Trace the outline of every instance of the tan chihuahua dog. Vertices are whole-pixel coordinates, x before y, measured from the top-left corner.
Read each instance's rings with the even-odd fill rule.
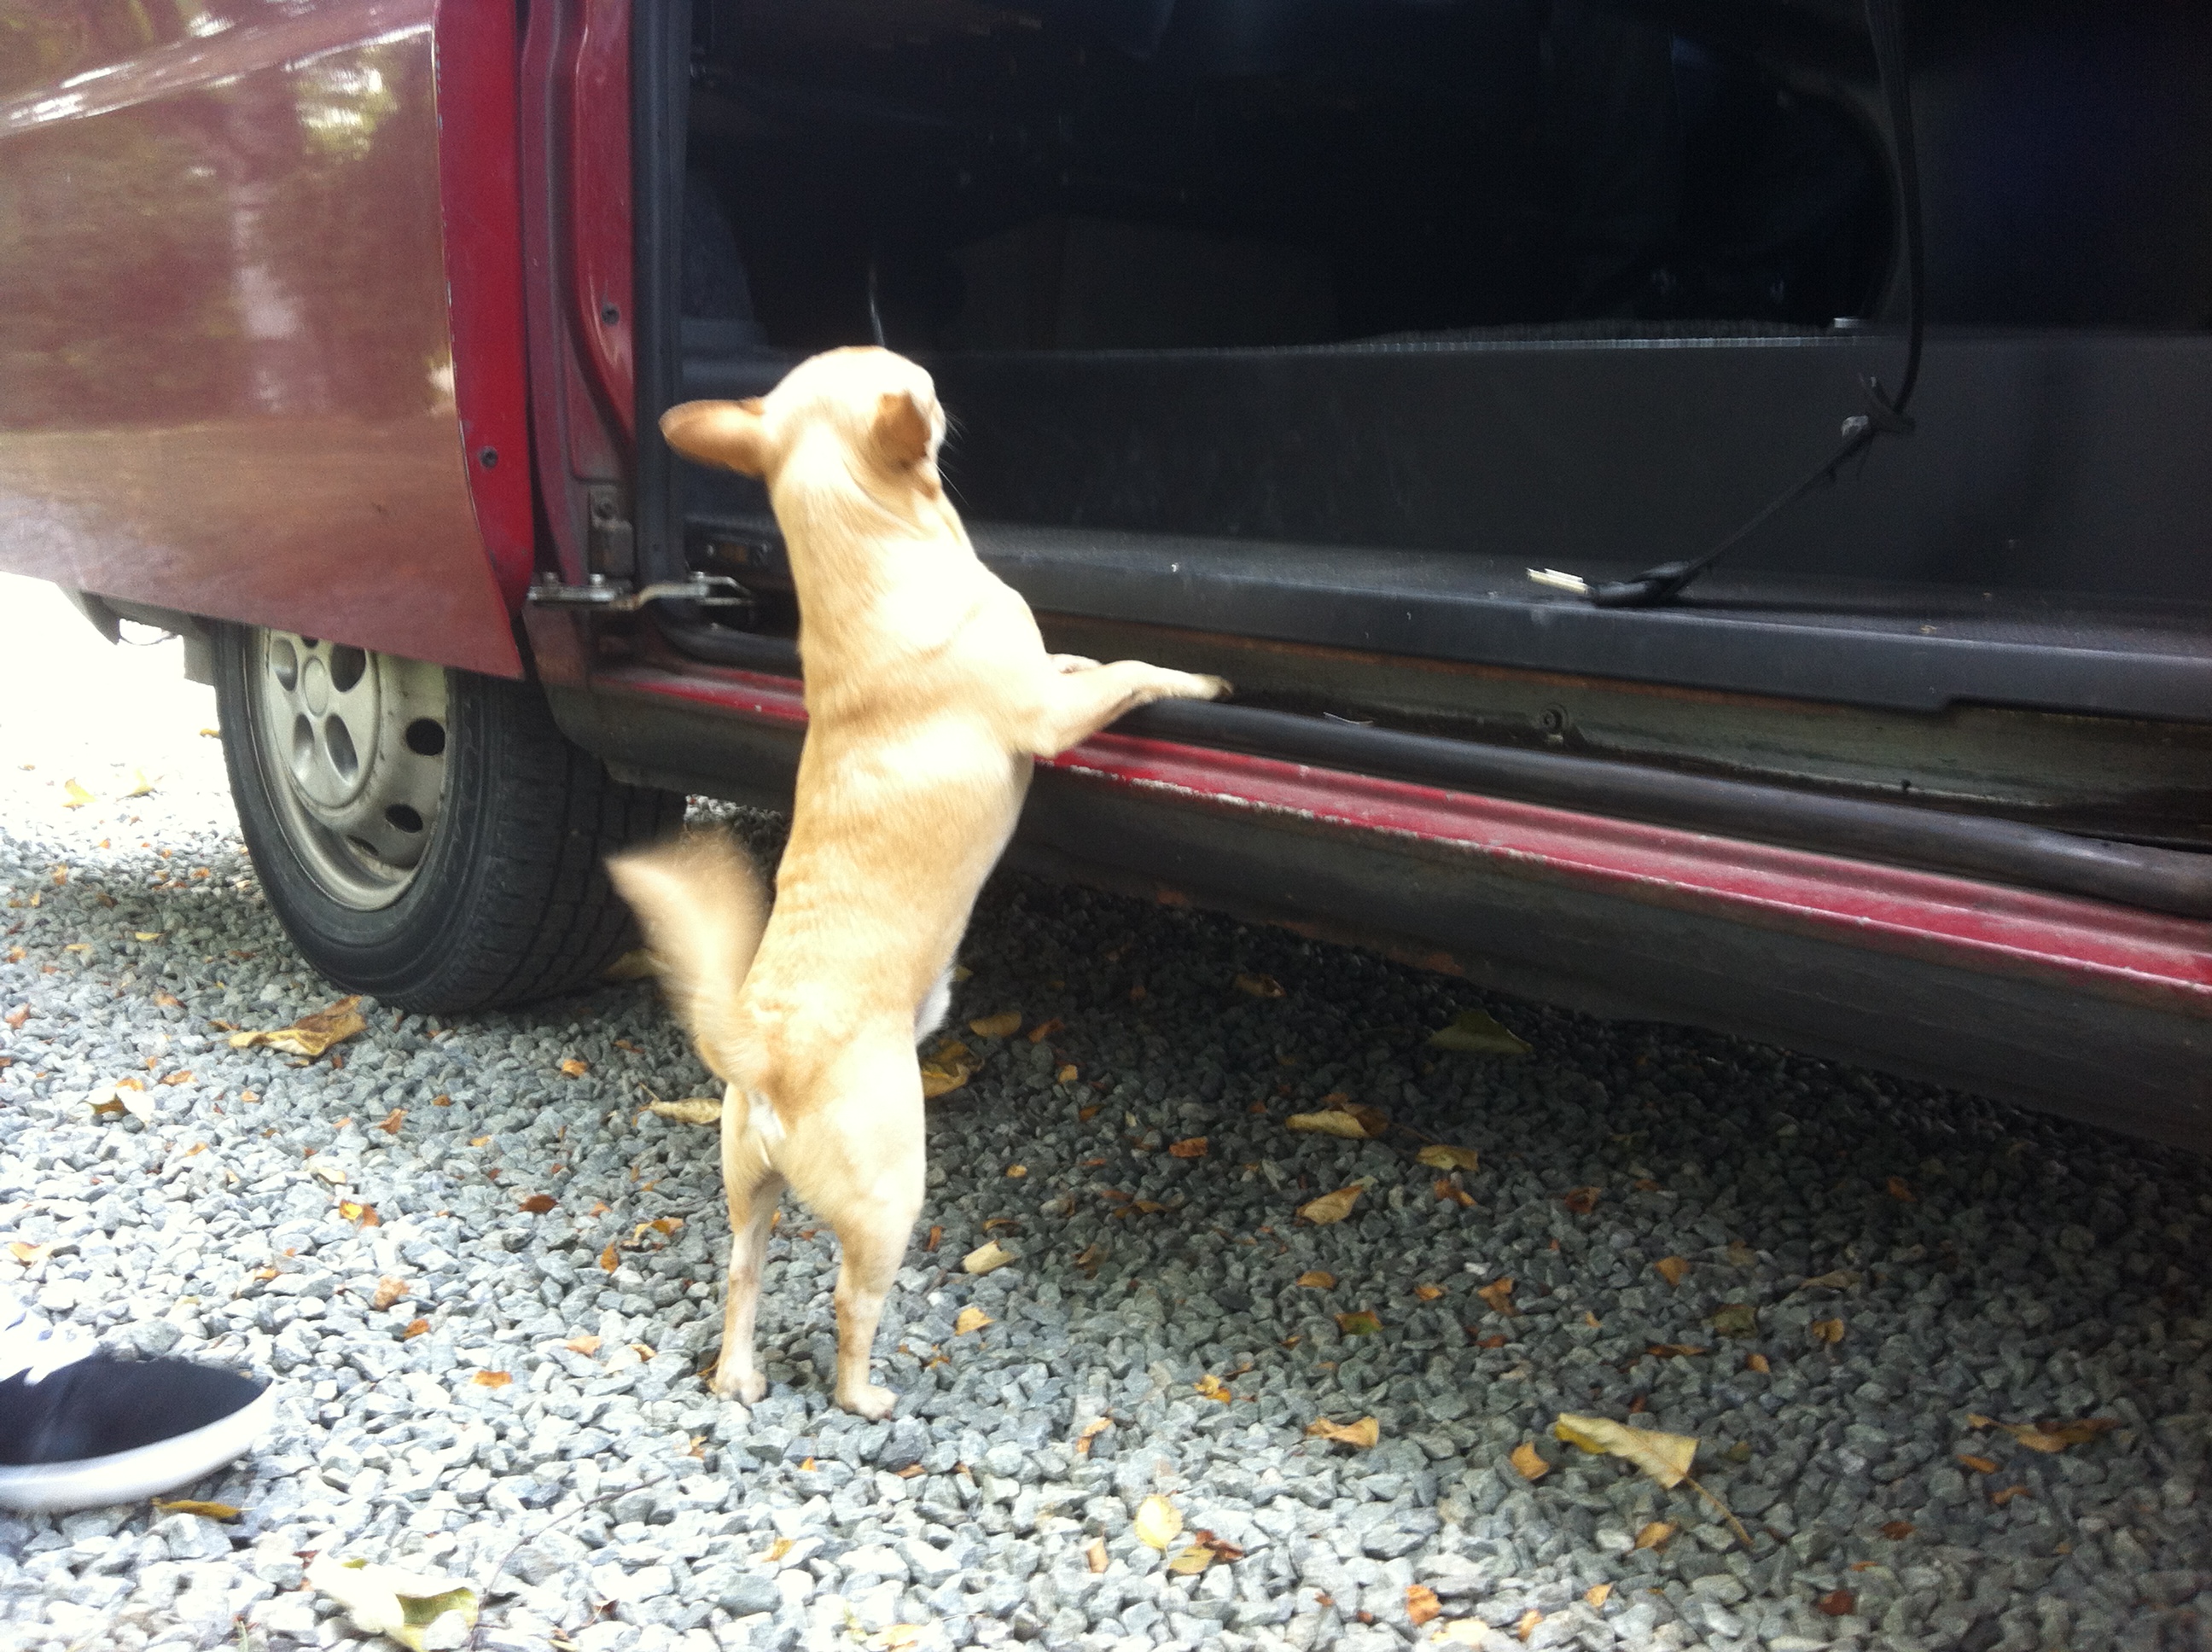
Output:
[[[979,562],[936,471],[945,420],[927,373],[883,349],[847,349],[802,362],[765,399],[678,405],[662,417],[662,434],[680,453],[766,479],[798,592],[808,728],[772,914],[744,855],[726,836],[697,836],[614,859],[610,872],[640,920],[678,1015],[726,1089],[720,1143],[732,1238],[717,1394],[750,1401],[765,1392],[752,1344],[769,1223],[786,1184],[831,1224],[839,1240],[837,1403],[871,1419],[890,1412],[896,1395],[867,1380],[877,1325],[924,1197],[923,1101],[915,1047],[946,1011],[954,955],[979,890],[1012,832],[1036,757],[1071,748],[1129,709],[1163,697],[1210,699],[1226,690],[1222,680],[1126,661],[1109,665],[1047,653],[1026,603]]]

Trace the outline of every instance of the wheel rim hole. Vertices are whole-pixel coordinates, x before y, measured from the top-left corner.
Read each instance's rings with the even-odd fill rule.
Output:
[[[271,641],[268,655],[270,669],[283,689],[288,693],[296,690],[299,679],[299,665],[297,654],[289,642],[279,640]]]
[[[443,725],[432,718],[417,718],[408,724],[404,734],[404,741],[409,750],[419,756],[431,758],[442,755],[446,746],[446,732]]]
[[[339,718],[332,717],[326,720],[325,725],[325,741],[331,768],[343,779],[350,780],[358,774],[360,767],[358,754],[346,726]]]
[[[311,768],[314,753],[314,732],[310,719],[304,713],[295,715],[290,744],[291,762],[295,774],[305,775]]]
[[[360,681],[366,671],[368,658],[363,650],[346,646],[337,646],[331,651],[329,670],[332,687],[341,694],[350,691]]]
[[[416,810],[404,804],[394,804],[385,810],[385,817],[388,823],[401,831],[410,834],[418,834],[422,831],[424,823],[422,817]]]

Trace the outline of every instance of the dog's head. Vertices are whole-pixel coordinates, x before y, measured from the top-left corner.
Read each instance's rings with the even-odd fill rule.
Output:
[[[884,349],[858,346],[817,354],[792,370],[767,397],[738,401],[700,401],[678,404],[662,416],[659,429],[671,446],[688,457],[774,483],[787,460],[811,437],[829,435],[838,440],[851,464],[875,473],[870,479],[918,486],[933,495],[939,490],[935,459],[945,423],[930,375],[915,363]]]

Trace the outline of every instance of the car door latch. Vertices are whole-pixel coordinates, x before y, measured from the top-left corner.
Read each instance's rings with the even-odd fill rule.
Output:
[[[737,580],[728,576],[696,574],[684,580],[655,582],[635,590],[627,581],[593,573],[585,586],[562,585],[554,574],[546,572],[528,587],[527,600],[533,605],[587,609],[612,613],[631,613],[656,600],[680,599],[713,605],[744,605],[751,604],[752,597]]]

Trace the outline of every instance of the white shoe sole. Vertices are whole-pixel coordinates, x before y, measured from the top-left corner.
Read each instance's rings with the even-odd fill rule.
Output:
[[[243,1455],[274,1419],[277,1394],[273,1383],[246,1406],[197,1430],[130,1450],[70,1463],[0,1467],[0,1507],[27,1513],[58,1513],[131,1502],[185,1485]]]

